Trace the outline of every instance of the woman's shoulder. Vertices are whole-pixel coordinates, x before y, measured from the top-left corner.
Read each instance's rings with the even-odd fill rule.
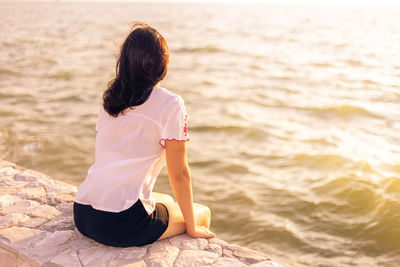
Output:
[[[179,95],[175,93],[174,93],[169,90],[165,88],[159,87],[157,87],[153,89],[155,94],[155,97],[159,100],[164,103],[178,102],[179,104],[183,104],[184,102],[183,98]]]

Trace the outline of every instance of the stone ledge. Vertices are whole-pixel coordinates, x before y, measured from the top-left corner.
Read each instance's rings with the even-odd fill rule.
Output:
[[[243,247],[229,244],[217,238],[210,239],[192,238],[185,234],[180,235],[140,247],[119,248],[104,246],[81,235],[73,225],[72,210],[73,201],[77,187],[55,180],[48,176],[38,172],[20,167],[8,161],[0,160],[0,261],[2,266],[22,266],[26,267],[35,266],[123,266],[128,267],[151,266],[194,266],[251,266],[255,267],[270,266],[283,266],[271,260],[266,254]]]

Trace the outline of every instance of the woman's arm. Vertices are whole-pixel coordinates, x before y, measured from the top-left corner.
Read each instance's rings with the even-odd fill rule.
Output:
[[[190,172],[187,160],[186,146],[186,142],[172,140],[170,141],[166,141],[165,150],[166,148],[166,158],[168,173],[171,185],[185,221],[186,232],[193,237],[211,237],[216,236],[205,227],[196,226],[193,204],[192,188]]]

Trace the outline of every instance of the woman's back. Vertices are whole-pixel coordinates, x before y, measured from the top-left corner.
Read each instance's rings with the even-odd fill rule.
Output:
[[[100,210],[118,212],[128,208],[140,198],[149,215],[154,209],[154,200],[150,197],[155,181],[165,162],[164,145],[165,140],[175,139],[184,141],[188,139],[186,128],[186,110],[181,97],[162,88],[154,88],[148,100],[143,104],[132,109],[125,110],[123,115],[116,117],[111,116],[102,108],[99,113],[96,131],[95,163],[89,169],[87,178],[80,188],[75,201],[79,203],[89,205]]]

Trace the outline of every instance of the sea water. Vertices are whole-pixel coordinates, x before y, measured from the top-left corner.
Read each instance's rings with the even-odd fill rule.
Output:
[[[181,3],[43,2],[0,2],[0,149],[1,157],[76,185],[81,183],[94,159],[95,125],[103,91],[115,73],[115,63],[120,45],[129,30],[131,21],[144,21],[158,29],[167,40],[171,55],[168,75],[161,85],[185,98],[189,116],[189,158],[193,179],[195,201],[209,205],[213,213],[212,229],[220,238],[265,252],[277,260],[298,266],[400,266],[400,8],[395,6],[333,5],[212,4]],[[155,190],[172,194],[165,170],[157,181]]]

